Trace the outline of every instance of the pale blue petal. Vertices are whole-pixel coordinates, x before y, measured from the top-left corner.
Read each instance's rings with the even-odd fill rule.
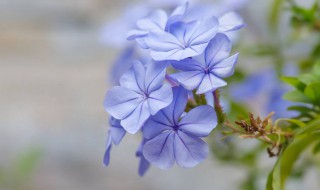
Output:
[[[214,105],[214,98],[212,92],[207,92],[209,93],[205,93],[205,97],[206,99],[207,105],[209,105],[213,107]]]
[[[149,48],[146,43],[145,40],[145,38],[136,38],[136,42],[138,43],[140,47],[144,49],[148,49]]]
[[[177,50],[181,49],[182,45],[181,44],[176,38],[176,37],[171,34],[160,30],[157,30],[150,33],[149,34],[145,39],[145,41],[148,47],[153,50],[156,51],[164,52],[171,51],[177,49]]]
[[[174,10],[171,15],[171,16],[180,15],[184,15],[186,12],[188,8],[189,4],[189,3],[187,0],[186,3],[183,5],[179,6],[176,8]]]
[[[133,40],[139,38],[145,37],[149,32],[148,31],[136,30],[130,30],[127,34],[127,40]]]
[[[171,25],[177,22],[179,22],[183,21],[185,17],[185,13],[187,12],[188,6],[189,3],[187,1],[185,4],[176,8],[173,12],[168,19],[167,23],[166,24],[166,29],[164,30],[169,31],[171,30]]]
[[[220,17],[219,18],[219,32],[225,32],[238,30],[245,26],[245,24],[241,16],[234,12],[230,12],[225,14]]]
[[[144,83],[146,70],[143,64],[139,61],[133,61],[133,68],[134,72],[137,85],[138,85],[142,92],[145,92]]]
[[[185,38],[190,46],[198,45],[200,44],[209,42],[217,33],[219,24],[217,19],[215,17],[211,17],[209,18],[205,18],[198,21],[196,21],[196,23],[193,28],[188,31]],[[201,53],[203,52],[198,52]]]
[[[209,92],[215,91],[218,88],[224,86],[228,85],[227,84],[225,81],[217,77],[212,74],[206,74],[203,78],[196,93],[199,94],[203,94]]]
[[[173,100],[169,106],[163,109],[163,113],[170,118],[171,121],[174,121],[174,123],[177,123],[181,115],[184,111],[188,100],[188,92],[183,87],[179,86],[180,87],[174,87],[173,90]]]
[[[158,111],[166,107],[172,102],[173,96],[172,89],[171,87],[167,85],[163,85],[162,87],[155,91],[149,94],[149,98],[147,100],[149,107],[150,113],[151,115],[155,115]]]
[[[166,69],[167,63],[163,62],[150,62],[146,70],[145,81],[145,85],[146,93],[150,93],[155,90],[159,89],[163,83],[165,79]]]
[[[190,41],[188,34],[189,33],[193,31],[198,23],[195,21],[193,22],[188,22],[190,23],[182,22],[177,22],[173,24],[171,24],[169,32],[175,36],[183,46],[185,48],[189,46],[189,39]]]
[[[151,51],[150,56],[151,54],[152,59],[157,61],[170,60],[181,60],[182,54],[183,52],[180,47],[177,47],[176,49],[165,51]]]
[[[165,131],[172,130],[172,127],[171,127],[173,124],[165,114],[161,111],[155,116],[154,116],[147,120],[147,121],[142,129],[144,138],[149,140],[155,137]]]
[[[190,111],[183,117],[179,123],[179,130],[180,130],[186,133],[199,137],[205,137],[209,135],[212,130],[216,127],[217,123],[217,117],[214,108],[208,105],[203,105],[205,106],[199,106],[195,108]]]
[[[166,25],[167,19],[167,14],[162,10],[157,10],[147,18],[146,19],[142,19],[137,21],[137,25],[139,29],[147,31],[156,30],[154,29],[164,30]]]
[[[145,175],[145,174],[149,168],[150,167],[150,163],[146,160],[142,153],[141,153],[139,165],[138,172],[139,176],[141,176],[141,177]]]
[[[112,139],[112,142],[117,145],[119,144],[125,135],[126,131],[124,129],[121,125],[120,122],[120,120],[118,120],[112,117],[110,117],[109,122],[110,126],[111,126],[109,130],[110,130],[110,134]]]
[[[143,154],[147,160],[148,161],[158,167],[162,169],[167,169],[172,167],[175,161],[173,144],[174,142],[174,133],[169,131],[162,133],[157,136],[154,138],[146,142],[143,148]]]
[[[182,84],[182,86],[188,90],[193,90],[199,86],[202,80],[205,75],[206,74],[202,71],[187,71],[185,72],[181,72],[170,75],[170,76],[176,80],[180,83]]]
[[[238,53],[234,55],[233,55],[226,59],[216,64],[211,68],[211,72],[215,75],[222,78],[229,77],[234,74],[234,69],[238,59]]]
[[[209,148],[207,144],[202,140],[200,138],[189,135],[179,131],[175,134],[174,143],[174,153],[176,161],[177,164],[181,167],[193,167],[201,162],[208,156],[209,152]]]
[[[110,133],[109,131],[107,139],[106,150],[104,155],[103,162],[104,166],[108,166],[110,161],[110,153],[112,146],[112,142],[110,134]]]
[[[104,106],[107,112],[115,118],[120,120],[123,119],[129,115],[133,111],[133,109],[134,111],[141,101],[141,95],[127,88],[118,86],[116,86],[112,88],[107,92],[104,102]]]
[[[203,65],[199,62],[193,59],[188,58],[180,61],[175,61],[171,62],[171,64],[175,69],[183,71],[203,71],[203,66],[205,65]]]
[[[129,116],[122,120],[121,119],[121,124],[125,130],[129,133],[134,134],[142,127],[145,122],[150,116],[150,114],[147,101],[144,101],[140,103],[136,108]]]
[[[132,67],[122,75],[119,82],[122,87],[125,87],[134,91],[138,93],[141,93],[142,91],[143,90],[139,88],[141,87],[137,84],[136,75]]]
[[[149,168],[150,167],[150,163],[146,160],[142,152],[143,147],[146,141],[144,138],[140,145],[137,151],[136,152],[136,156],[140,158],[138,172],[140,176],[144,176],[146,172]]]
[[[212,66],[213,65],[218,62],[222,61],[222,60],[227,58],[229,55],[232,47],[232,43],[231,42],[226,35],[218,33],[211,41],[205,51],[205,62],[208,67]]]

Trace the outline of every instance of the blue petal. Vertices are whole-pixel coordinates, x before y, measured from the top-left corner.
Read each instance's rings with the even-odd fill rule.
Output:
[[[225,59],[222,61],[216,64],[211,68],[211,72],[215,75],[222,78],[228,77],[234,74],[234,69],[238,59],[238,53],[234,55],[229,57],[230,58]]]
[[[137,83],[136,79],[136,75],[133,68],[131,67],[128,71],[124,73],[120,79],[120,86],[125,87],[134,91],[138,93],[141,93],[142,91]]]
[[[122,87],[118,86],[116,86],[112,88],[107,92],[104,102],[104,106],[107,112],[117,119],[123,119],[129,115],[134,110],[135,110],[141,101],[141,95],[127,88]]]
[[[150,114],[147,101],[142,101],[137,107],[129,116],[122,120],[121,119],[121,124],[125,130],[129,133],[134,134],[142,127],[145,122],[150,116]]]
[[[164,30],[166,25],[167,19],[167,14],[162,10],[157,10],[147,18],[145,19],[138,20],[137,24],[138,28],[142,30],[149,31],[157,29]]]
[[[190,111],[183,117],[179,123],[179,130],[197,137],[204,137],[209,135],[212,130],[216,127],[217,123],[217,117],[214,108],[210,106],[206,105],[202,106],[199,106],[195,108]]]
[[[112,139],[112,142],[117,145],[120,143],[124,136],[126,132],[122,126],[121,127],[120,120],[118,120],[112,117],[110,117],[109,123],[111,127],[110,128],[110,135]]]
[[[150,62],[146,70],[145,81],[145,88],[147,93],[151,93],[151,92],[159,89],[163,83],[165,79],[166,69],[167,63],[165,62]]]
[[[162,169],[167,169],[173,166],[173,165],[175,161],[173,144],[174,142],[174,132],[167,131],[167,132],[162,133],[157,136],[154,138],[146,142],[143,148],[143,154],[147,160],[148,161],[158,167]]]
[[[229,55],[232,47],[232,43],[231,42],[226,35],[222,34],[217,34],[210,42],[208,46],[205,51],[205,62],[207,66],[211,66],[218,62],[222,61],[222,60],[227,58]]]
[[[188,44],[190,44],[190,46],[193,46],[209,42],[217,33],[219,24],[217,19],[215,17],[211,17],[209,18],[205,18],[198,21],[196,21],[196,23],[193,27],[193,29],[191,29],[188,31],[187,31],[185,39],[187,39]],[[201,53],[203,52],[198,52]]]
[[[166,52],[170,51],[177,50],[181,49],[181,44],[176,38],[176,37],[171,34],[160,30],[158,30],[151,32],[145,39],[145,41],[149,48],[155,51]]]
[[[238,30],[245,26],[245,24],[242,18],[237,13],[233,12],[230,12],[223,15],[219,18],[219,32],[226,32]]]
[[[186,58],[186,57],[182,58],[184,53],[184,50],[182,50],[183,48],[179,46],[179,47],[172,48],[172,50],[164,51],[151,51],[151,53],[150,53],[152,58],[157,61],[170,60],[180,60]],[[188,57],[190,56],[186,56]]]
[[[188,8],[189,4],[188,0],[184,5],[179,6],[172,12],[171,17],[177,15],[184,15],[186,12]]]
[[[150,167],[150,163],[146,160],[142,152],[142,149],[146,141],[144,138],[140,145],[137,151],[136,152],[136,156],[140,158],[138,172],[140,176],[144,176],[146,172],[149,168]]]
[[[208,145],[202,140],[200,138],[189,135],[182,132],[178,131],[175,136],[174,141],[174,151],[176,162],[179,166],[184,167],[193,167],[198,164],[202,161],[208,156],[209,150]]]
[[[149,140],[155,137],[165,131],[172,130],[172,126],[175,124],[161,111],[154,116],[147,120],[147,121],[142,129],[144,138]]]
[[[205,76],[204,74],[203,80],[202,80],[196,93],[199,94],[203,94],[209,92],[215,91],[218,88],[224,86],[228,85],[227,84],[225,81],[217,77],[212,74],[206,74]]]
[[[134,72],[137,85],[138,85],[142,92],[145,92],[144,83],[145,78],[146,70],[143,64],[139,61],[134,61],[133,64],[133,68]]]
[[[204,65],[196,60],[194,59],[186,59],[179,61],[175,61],[171,62],[172,66],[176,69],[183,71],[203,71]]]
[[[127,34],[127,40],[133,40],[139,38],[145,37],[149,32],[148,31],[136,30],[130,30]]]
[[[202,80],[205,75],[206,74],[202,71],[188,71],[184,72],[176,73],[171,75],[169,75],[177,81],[182,84],[182,86],[188,90],[193,90],[199,86]]]
[[[111,140],[112,142],[111,138],[110,133],[109,131],[107,141],[105,154],[104,155],[103,162],[104,166],[108,166],[110,161],[110,153],[112,145]]]
[[[174,87],[173,90],[173,100],[170,105],[162,110],[165,115],[174,123],[177,123],[180,117],[184,111],[188,100],[188,92],[184,88],[180,86],[181,87]]]
[[[158,111],[166,107],[172,102],[173,96],[172,90],[170,86],[166,85],[163,85],[161,88],[155,91],[153,91],[150,95],[149,93],[149,98],[147,99],[150,112],[151,115],[155,115]]]

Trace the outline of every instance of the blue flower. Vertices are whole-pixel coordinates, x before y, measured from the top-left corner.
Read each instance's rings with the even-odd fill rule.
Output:
[[[137,132],[151,115],[155,115],[158,111],[170,104],[172,100],[172,92],[171,87],[167,85],[163,85],[166,71],[166,63],[152,62],[145,68],[141,62],[137,61],[133,63],[133,67],[124,74],[120,79],[120,86],[115,86],[108,91],[105,98],[104,105],[107,112],[116,119],[121,120],[121,124],[126,131],[133,134]]]
[[[126,132],[120,124],[120,121],[112,117],[110,117],[109,122],[110,128],[108,132],[107,142],[106,149],[103,160],[104,165],[107,167],[110,161],[110,153],[112,145],[112,143],[116,145],[118,145],[121,141],[125,135]]]
[[[237,14],[233,12],[229,12],[219,17],[211,16],[212,13],[205,11],[210,16],[199,13],[192,10],[188,10],[188,2],[183,6],[177,7],[169,17],[167,15],[163,10],[158,10],[145,19],[141,19],[137,23],[138,30],[133,30],[128,33],[127,39],[131,40],[135,39],[142,48],[151,49],[151,57],[155,60],[159,61],[166,60],[177,60],[177,61],[202,54],[210,41],[217,33],[228,33],[240,29],[245,25],[241,17]]]
[[[143,131],[143,137],[148,140],[143,147],[143,154],[148,161],[158,167],[163,169],[167,169],[173,166],[175,161],[180,167],[193,167],[202,161],[207,157],[209,150],[208,145],[199,137],[205,137],[217,126],[217,120],[215,112],[212,107],[207,105],[203,106],[199,106],[186,113],[181,119],[181,116],[184,112],[188,99],[187,91],[181,87],[174,87],[173,90],[174,97],[172,103],[167,107],[160,111],[146,122]]]
[[[177,81],[182,84],[182,86],[189,90],[194,90],[198,87],[197,94],[202,94],[214,91],[218,88],[227,85],[227,83],[221,79],[233,75],[234,71],[234,67],[236,63],[238,58],[238,54],[233,55],[228,57],[230,53],[231,49],[231,43],[229,39],[223,34],[217,34],[217,36],[211,41],[206,49],[204,54],[194,59],[189,58],[184,60],[171,63],[174,68],[183,71],[170,75]]]
[[[184,15],[187,9],[188,5],[186,2],[187,5],[176,8],[169,18],[164,11],[160,10],[157,11],[148,18],[140,20],[137,23],[139,30],[134,30],[129,32],[128,37],[129,40],[136,39],[142,48],[149,48],[151,51],[151,57],[155,60],[159,61],[166,60],[179,60],[201,54],[205,49],[211,39],[215,36],[218,31],[219,26],[218,19],[214,17],[205,18],[188,22],[183,21]]]

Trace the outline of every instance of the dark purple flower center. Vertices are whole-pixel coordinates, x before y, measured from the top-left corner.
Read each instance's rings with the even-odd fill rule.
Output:
[[[148,99],[149,98],[149,94],[148,93],[144,93],[143,96],[144,99]]]
[[[210,69],[208,68],[204,68],[206,69],[203,69],[205,74],[209,74],[210,73]]]
[[[176,131],[180,128],[179,127],[178,125],[175,125],[171,127],[174,129],[172,130]]]

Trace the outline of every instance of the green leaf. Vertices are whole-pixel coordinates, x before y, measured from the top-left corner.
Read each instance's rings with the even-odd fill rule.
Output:
[[[285,94],[284,94],[283,98],[287,100],[295,102],[308,103],[312,103],[312,102],[309,98],[305,96],[305,94],[297,90],[296,90],[289,92]]]
[[[304,90],[306,86],[303,82],[301,82],[298,78],[294,77],[287,76],[283,76],[282,78],[281,76],[281,80],[288,84],[292,85],[292,86],[301,91],[305,91]]]
[[[266,188],[268,190],[284,190],[285,184],[287,178],[290,174],[294,164],[304,150],[309,146],[316,142],[320,142],[320,134],[313,134],[311,135],[303,135],[295,138],[293,142],[290,144],[288,146],[281,155],[281,156],[278,160],[272,171],[269,175]]]
[[[308,113],[313,112],[315,111],[311,108],[304,106],[291,106],[287,108],[288,110],[297,111],[301,113]]]
[[[318,60],[314,66],[312,71],[314,75],[316,75],[320,82],[320,60]],[[320,43],[319,46],[319,50],[318,55],[320,58]]]
[[[271,10],[269,14],[269,24],[272,29],[275,30],[278,28],[279,20],[279,16],[281,12],[281,8],[284,1],[285,0],[274,0],[272,6]]]
[[[42,153],[41,149],[33,148],[26,152],[22,153],[18,158],[15,165],[16,169],[17,175],[23,179],[29,176],[35,167],[39,160]]]
[[[313,154],[317,154],[320,153],[320,143],[318,143],[318,145],[317,143],[313,149]]]
[[[318,82],[319,80],[315,75],[311,74],[307,73],[309,74],[302,74],[298,76],[298,79],[304,83],[308,85],[309,84],[314,82]]]
[[[312,83],[308,85],[307,86],[304,91],[304,94],[315,103],[319,105],[320,105],[320,82],[314,82],[316,83]]]
[[[278,120],[283,121],[285,121],[294,125],[300,128],[303,128],[307,125],[305,123],[297,119],[290,119],[282,118]]]
[[[311,133],[315,131],[316,131],[320,130],[320,119],[317,119],[317,120],[310,122],[307,127],[305,127],[299,130],[296,135],[310,134]]]

